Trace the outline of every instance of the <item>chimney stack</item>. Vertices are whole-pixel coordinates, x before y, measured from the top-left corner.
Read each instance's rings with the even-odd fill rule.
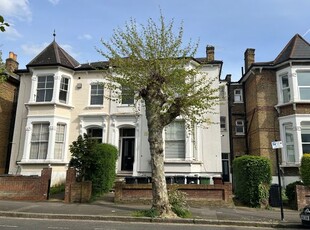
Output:
[[[17,55],[13,52],[9,52],[9,56],[6,60],[5,67],[8,72],[12,73],[18,69],[19,62],[18,64],[17,59]]]
[[[214,46],[207,45],[206,50],[207,61],[210,62],[214,61],[214,50],[215,50]]]
[[[249,68],[255,61],[255,49],[249,48],[247,49],[246,50],[244,54],[245,72],[249,69]]]

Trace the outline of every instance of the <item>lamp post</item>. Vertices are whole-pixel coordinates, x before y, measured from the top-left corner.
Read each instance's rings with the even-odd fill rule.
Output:
[[[278,180],[279,190],[278,188],[279,193],[279,197],[281,213],[281,221],[285,220],[284,219],[283,205],[282,196],[282,189],[281,180],[280,171],[279,158],[278,149],[283,147],[282,141],[276,141],[272,142],[272,148],[276,150],[276,160],[277,168]]]

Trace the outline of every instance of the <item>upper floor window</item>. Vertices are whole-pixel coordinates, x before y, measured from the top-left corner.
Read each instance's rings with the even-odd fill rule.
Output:
[[[30,159],[46,159],[47,155],[48,148],[49,132],[49,123],[40,123],[36,124],[33,124],[31,140],[30,147]]]
[[[244,135],[245,133],[245,131],[244,120],[236,120],[235,125],[235,134],[238,135]]]
[[[291,98],[290,93],[290,87],[289,82],[288,75],[285,75],[281,76],[281,83],[282,99],[283,103],[285,103],[289,102]]]
[[[234,92],[234,102],[237,103],[242,103],[243,101],[242,89],[235,89]]]
[[[50,75],[48,76],[40,76],[38,77],[37,86],[36,102],[48,102],[52,101],[53,96],[54,82],[54,76]]]
[[[299,91],[300,100],[310,100],[310,72],[297,72],[298,89]]]
[[[122,86],[122,94],[121,103],[124,104],[134,104],[134,94],[133,89],[132,91],[129,87],[125,86]]]
[[[176,120],[178,121],[174,121],[165,127],[165,158],[184,159],[185,159],[185,122],[182,120]]]
[[[103,100],[104,90],[103,86],[104,87],[102,83],[98,83],[96,84],[92,84],[91,87],[91,97],[90,104],[93,105],[103,105]]]
[[[226,98],[225,85],[221,85],[219,88],[219,97],[222,101],[223,100]]]
[[[64,77],[61,78],[60,86],[59,97],[59,101],[63,103],[67,103],[68,92],[69,80],[68,78]]]
[[[226,130],[226,117],[225,116],[221,116],[220,119],[220,127],[222,131],[225,130]]]

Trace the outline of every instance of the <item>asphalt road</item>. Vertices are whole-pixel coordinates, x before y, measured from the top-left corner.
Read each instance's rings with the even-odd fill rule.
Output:
[[[107,230],[170,230],[203,230],[232,230],[269,229],[273,228],[257,228],[251,227],[229,226],[216,226],[212,225],[208,226],[204,225],[184,224],[150,223],[115,222],[99,221],[72,220],[61,220],[39,219],[14,218],[2,217],[0,219],[0,230],[38,230],[36,229],[44,230]]]

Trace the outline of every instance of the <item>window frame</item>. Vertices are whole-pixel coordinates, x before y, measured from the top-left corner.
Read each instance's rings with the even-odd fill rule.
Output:
[[[129,88],[131,87],[125,86],[121,86],[121,104],[124,105],[134,105],[135,101],[135,95],[134,91]],[[130,103],[127,103],[128,102]]]
[[[284,74],[280,75],[280,85],[281,95],[282,103],[289,103],[291,100],[291,91],[289,77],[287,72],[286,74]],[[288,79],[287,80],[287,86],[284,86],[283,81],[284,78]],[[289,91],[288,92],[286,95],[285,91]],[[288,98],[288,99],[285,98],[289,97]]]
[[[236,119],[235,122],[235,135],[245,135],[245,123],[243,119]],[[242,132],[240,132],[239,133],[238,128],[242,128]]]
[[[43,75],[37,76],[37,80],[36,84],[37,84],[36,88],[35,101],[37,103],[41,103],[52,102],[55,88],[55,83],[54,74],[45,74],[47,75]],[[51,81],[48,81],[48,77],[52,79],[52,87],[48,87],[48,84],[51,84]],[[51,92],[50,96],[51,95],[49,100],[46,99],[48,92]],[[42,91],[43,93],[43,98],[42,101],[38,95],[41,94]],[[40,82],[40,79],[43,79],[41,78],[45,78],[44,82]],[[44,83],[44,87],[39,86]]]
[[[90,86],[90,102],[89,100],[90,106],[103,106],[104,102],[104,84],[99,82],[95,82],[97,83],[91,83]],[[98,98],[101,97],[102,95],[102,98],[100,98],[100,102],[99,103],[95,103],[92,101],[96,99],[94,97]],[[99,86],[102,87],[102,93],[103,94],[99,94],[99,92],[101,89],[98,88]],[[93,90],[95,90],[96,91],[94,95],[93,93]],[[95,86],[98,87],[95,89],[92,88]]]
[[[32,124],[32,130],[30,142],[29,159],[32,160],[46,160],[48,153],[49,145],[49,129],[50,123],[48,122],[37,122]],[[40,152],[41,148],[39,148],[43,145],[47,145],[46,146],[45,152],[43,152],[43,157],[39,157],[42,153]],[[37,126],[40,125],[39,132],[37,133],[33,132],[37,129],[35,127]],[[48,132],[47,133],[43,133],[42,130],[44,131],[43,126],[45,126],[45,130],[48,130]],[[41,138],[44,134],[48,137],[47,138],[43,140]],[[36,152],[35,145],[36,144],[38,144],[38,148]],[[38,136],[38,138],[36,141],[35,137]],[[36,157],[32,157],[32,155],[36,155]]]
[[[308,71],[306,70],[302,70],[304,71],[296,71],[297,77],[297,85],[299,100],[304,101],[310,101],[310,73],[309,69]],[[309,80],[309,85],[300,85],[300,81],[302,81],[301,77],[303,77],[299,74],[305,74],[305,73],[309,74],[309,76],[307,80]],[[309,97],[305,99],[303,98],[302,97],[301,91],[304,89],[307,89],[305,90],[309,91]]]
[[[69,93],[70,79],[69,77],[63,76],[62,75],[60,82],[59,92],[58,97],[60,103],[68,104]],[[61,95],[62,93],[65,94],[65,100],[61,99]],[[67,83],[63,83],[63,79],[67,80]],[[66,90],[65,87],[63,90],[62,86],[66,86]]]
[[[234,103],[243,103],[243,90],[240,88],[236,89],[234,89]],[[239,91],[240,91],[240,93],[236,93]]]
[[[181,120],[175,120],[173,121],[168,125],[164,128],[164,146],[165,160],[185,160],[186,156],[186,133],[185,120],[179,119]],[[182,130],[184,130],[182,134],[182,138],[177,138],[181,136],[180,135],[178,136],[176,135],[176,131],[172,132],[174,133],[174,137],[170,139],[167,139],[169,135],[168,136],[168,131],[171,127],[171,126],[176,124],[177,123],[182,123]],[[169,144],[174,144],[181,143],[183,146],[180,147],[182,147],[182,154],[178,154],[180,155],[176,157],[174,157],[171,152],[170,154],[173,156],[169,156],[169,154],[167,150]]]
[[[220,116],[220,125],[221,131],[226,131],[227,127],[227,121],[226,116]]]

